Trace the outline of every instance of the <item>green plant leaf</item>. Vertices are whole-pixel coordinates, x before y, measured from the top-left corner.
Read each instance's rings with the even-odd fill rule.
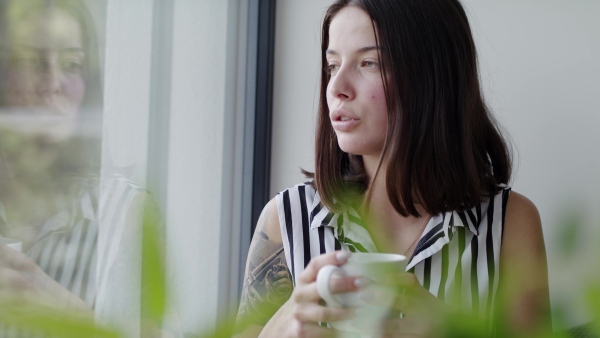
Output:
[[[118,332],[107,327],[102,326],[95,321],[93,317],[83,315],[72,309],[58,309],[54,306],[39,303],[28,299],[26,300],[14,297],[0,299],[0,317],[2,320],[2,324],[10,328],[14,327],[20,331],[33,334],[43,334],[52,337],[78,338],[83,337],[115,338],[122,337]]]

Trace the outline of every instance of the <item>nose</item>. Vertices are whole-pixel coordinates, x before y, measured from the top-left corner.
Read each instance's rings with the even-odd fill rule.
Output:
[[[336,98],[342,100],[350,100],[354,99],[355,95],[355,90],[353,84],[353,79],[354,75],[350,67],[345,67],[343,64],[336,72],[331,75],[328,85],[328,92],[331,97]]]
[[[50,60],[45,60],[40,66],[38,72],[38,93],[42,96],[46,97],[61,94],[62,90],[61,81],[61,72],[60,68],[57,63]]]

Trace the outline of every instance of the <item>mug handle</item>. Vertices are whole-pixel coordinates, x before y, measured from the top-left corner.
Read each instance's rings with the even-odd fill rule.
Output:
[[[331,292],[329,288],[329,284],[332,277],[334,273],[338,272],[344,275],[344,271],[340,267],[333,265],[327,265],[322,267],[319,271],[317,275],[316,281],[317,291],[320,297],[328,304],[333,307],[337,307],[340,308],[345,306],[337,300]]]

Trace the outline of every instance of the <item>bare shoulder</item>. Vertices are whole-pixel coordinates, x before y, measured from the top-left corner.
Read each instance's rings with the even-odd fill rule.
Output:
[[[534,203],[524,196],[512,191],[507,201],[503,237],[500,255],[501,281],[502,285],[501,294],[498,299],[502,300],[500,310],[508,325],[508,330],[519,336],[533,336],[540,332],[546,332],[551,329],[547,263],[541,220],[540,215]]]
[[[509,196],[507,204],[507,212],[506,217],[512,216],[512,218],[520,218],[535,219],[539,219],[539,213],[534,203],[529,199],[523,195],[514,191],[512,191]]]
[[[543,240],[541,220],[538,210],[534,203],[526,197],[514,191],[509,194],[505,213],[504,235],[503,248],[526,249],[520,245],[526,243],[528,248],[533,249],[543,249],[544,245]]]
[[[280,243],[282,242],[282,238],[279,220],[278,215],[277,206],[275,198],[273,198],[266,204],[262,211],[258,221],[254,236],[256,236],[257,233],[262,232],[269,237],[272,241]]]
[[[252,266],[267,263],[269,258],[280,254],[283,255],[283,244],[282,237],[278,215],[276,200],[272,199],[265,205],[257,222],[248,253],[247,268],[246,273],[252,272]]]
[[[276,200],[272,199],[264,208],[258,221],[248,254],[240,304],[236,324],[236,336],[245,337],[257,336],[257,332],[264,326],[278,309],[287,301],[293,290],[293,285],[291,275],[287,266],[282,239],[277,209]]]

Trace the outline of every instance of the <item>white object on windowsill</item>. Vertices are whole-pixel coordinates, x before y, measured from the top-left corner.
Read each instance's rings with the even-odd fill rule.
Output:
[[[3,244],[10,248],[11,248],[17,251],[22,252],[22,246],[23,242],[19,240],[5,237],[0,236],[0,244]]]

